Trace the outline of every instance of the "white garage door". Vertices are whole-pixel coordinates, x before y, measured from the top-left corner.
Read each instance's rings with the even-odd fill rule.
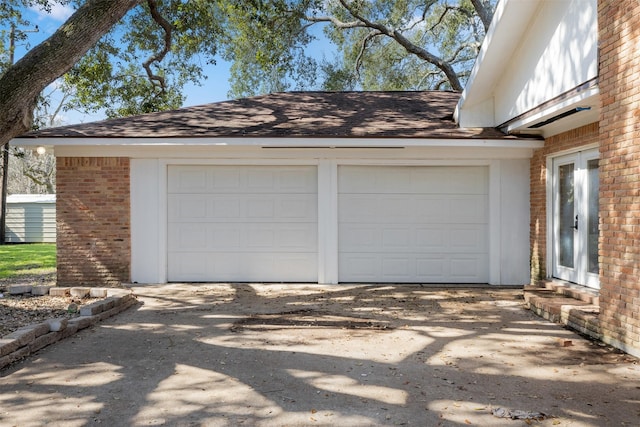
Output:
[[[317,171],[315,166],[170,166],[168,172],[168,281],[259,281],[282,282],[317,282]]]
[[[406,167],[344,166],[339,168],[339,280],[343,282],[454,283],[487,283],[488,277],[488,167]]]

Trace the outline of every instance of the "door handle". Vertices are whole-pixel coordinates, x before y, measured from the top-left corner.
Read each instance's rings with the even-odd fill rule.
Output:
[[[578,215],[576,215],[575,218],[575,220],[573,228],[576,230],[578,230]]]

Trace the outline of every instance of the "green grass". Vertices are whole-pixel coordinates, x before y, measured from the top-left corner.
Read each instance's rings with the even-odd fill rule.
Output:
[[[9,244],[7,245],[0,245],[0,279],[7,278],[14,278],[23,276],[49,274],[56,271],[56,244]]]

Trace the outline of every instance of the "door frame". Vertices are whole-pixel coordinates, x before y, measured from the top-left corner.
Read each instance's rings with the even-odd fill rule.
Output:
[[[546,238],[546,276],[551,279],[566,280],[566,279],[556,277],[556,261],[557,249],[555,235],[556,237],[556,199],[555,190],[557,182],[557,177],[555,171],[556,163],[564,157],[570,162],[569,158],[573,157],[576,162],[584,162],[584,165],[590,160],[599,158],[598,145],[599,144],[595,143],[568,150],[561,151],[548,155],[546,161],[546,218],[547,216]],[[586,267],[576,274],[576,284],[590,288],[595,290],[599,289],[599,274],[588,273]],[[586,203],[586,198],[581,198],[582,204],[577,209],[584,214],[584,206]],[[587,187],[585,185],[581,191]],[[583,251],[588,251],[585,247]]]

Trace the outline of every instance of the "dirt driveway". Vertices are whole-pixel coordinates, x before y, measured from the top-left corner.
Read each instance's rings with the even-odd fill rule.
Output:
[[[524,311],[521,291],[490,288],[458,288],[451,290],[417,286],[217,285],[213,284],[151,286],[134,288],[142,304],[99,325],[45,349],[24,362],[0,372],[0,425],[14,426],[144,426],[148,425],[201,426],[374,426],[536,425],[585,426],[639,425],[640,413],[640,367],[637,360],[590,341]],[[548,415],[541,421],[501,418],[492,413],[499,408],[498,415]]]

